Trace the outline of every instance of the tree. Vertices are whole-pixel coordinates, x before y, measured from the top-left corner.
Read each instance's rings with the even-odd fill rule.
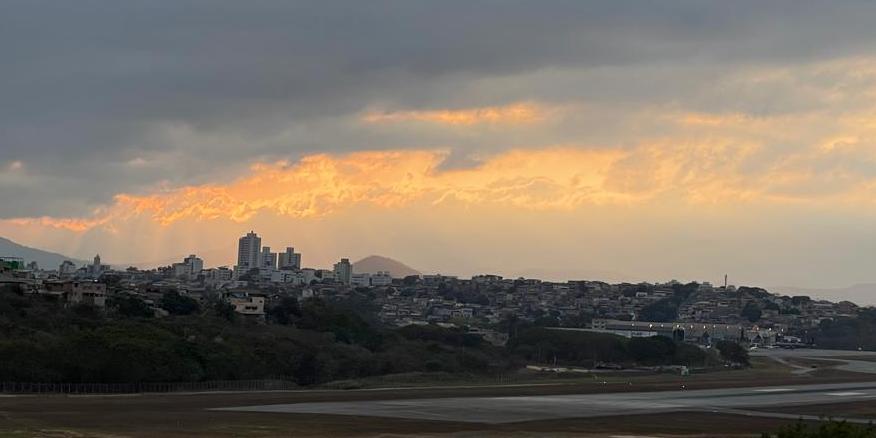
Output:
[[[753,301],[749,301],[743,308],[741,312],[741,316],[745,317],[749,321],[753,323],[759,321],[762,315],[762,312],[759,306]]]
[[[572,327],[581,328],[588,327],[591,323],[593,318],[592,314],[586,311],[582,311],[576,315],[568,315],[563,317],[560,323],[561,327]]]
[[[713,363],[717,363],[717,359],[714,354],[710,352],[712,350],[705,350],[695,345],[681,342],[676,345],[675,357],[672,363],[690,366],[704,366]]]
[[[195,313],[199,310],[198,302],[190,297],[181,295],[176,291],[172,291],[164,294],[159,302],[159,306],[173,315],[187,315]]]
[[[629,342],[627,348],[632,357],[637,363],[650,365],[666,363],[672,360],[676,347],[675,343],[672,339],[662,336],[655,336],[651,337],[642,337],[632,338]]]
[[[748,351],[736,342],[723,340],[717,343],[716,347],[719,353],[724,360],[729,362],[747,366],[750,366]]]
[[[298,301],[295,297],[283,297],[279,304],[267,310],[267,316],[269,320],[278,324],[289,325],[293,323],[297,318],[301,316],[301,310]]]
[[[96,306],[90,304],[84,303],[79,303],[74,305],[70,308],[72,312],[76,317],[88,319],[95,320],[101,319],[103,315],[100,308]]]
[[[126,317],[135,318],[149,318],[154,316],[154,311],[142,300],[136,297],[130,296],[121,296],[113,300],[113,304],[118,314]]]
[[[645,306],[640,312],[639,319],[643,321],[662,322],[670,322],[676,319],[678,314],[678,306],[672,298],[665,298]]]
[[[811,302],[811,298],[808,296],[792,296],[791,301],[794,306],[798,306],[807,304]]]
[[[213,308],[214,313],[219,317],[227,321],[231,322],[235,321],[236,317],[235,307],[231,304],[225,301],[218,301]]]

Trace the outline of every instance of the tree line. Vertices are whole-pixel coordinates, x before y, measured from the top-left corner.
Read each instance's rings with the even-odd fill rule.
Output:
[[[104,311],[87,305],[68,306],[51,296],[24,294],[8,288],[0,289],[0,381],[87,383],[182,382],[280,378],[307,385],[372,376],[416,372],[432,372],[495,375],[533,362],[591,366],[598,362],[652,365],[673,364],[699,366],[715,362],[713,355],[694,346],[676,343],[667,338],[630,339],[593,333],[556,331],[520,322],[503,326],[512,334],[507,346],[497,347],[460,328],[444,328],[433,325],[385,328],[376,319],[366,290],[341,300],[284,298],[268,309],[264,323],[241,318],[222,302],[201,308],[197,301],[174,292],[167,293],[158,303],[170,316],[155,319],[152,309],[135,296],[115,297]]]

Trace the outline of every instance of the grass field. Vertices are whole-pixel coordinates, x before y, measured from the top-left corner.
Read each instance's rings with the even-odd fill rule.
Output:
[[[84,436],[119,437],[143,437],[166,436],[176,437],[359,436],[424,435],[487,436],[605,436],[610,433],[712,436],[753,435],[774,429],[788,421],[701,413],[685,413],[633,416],[606,418],[570,419],[493,425],[347,416],[282,414],[208,411],[209,408],[261,404],[329,401],[477,396],[544,395],[629,391],[654,391],[680,389],[683,385],[689,389],[858,381],[875,377],[824,369],[804,376],[792,375],[786,367],[767,360],[757,362],[755,368],[748,370],[731,370],[687,376],[667,375],[611,375],[583,378],[540,377],[536,383],[510,386],[489,385],[489,379],[478,381],[464,379],[427,385],[419,381],[403,383],[416,384],[421,388],[390,388],[358,390],[320,390],[250,393],[152,394],[116,396],[40,396],[0,397],[0,437],[13,436],[79,437]],[[364,385],[399,384],[391,379],[361,383]]]

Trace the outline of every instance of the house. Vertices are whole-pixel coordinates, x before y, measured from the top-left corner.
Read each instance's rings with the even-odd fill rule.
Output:
[[[242,315],[254,317],[264,317],[265,313],[265,296],[261,294],[254,294],[246,292],[230,292],[225,295],[225,300],[234,307],[235,312]]]

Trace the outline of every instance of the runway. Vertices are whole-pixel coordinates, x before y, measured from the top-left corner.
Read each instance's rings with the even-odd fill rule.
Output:
[[[797,405],[876,400],[876,382],[863,383],[829,384],[675,391],[540,396],[448,398],[284,404],[219,408],[214,410],[226,411],[367,416],[427,420],[454,421],[495,424],[552,419],[644,414],[679,411],[705,411],[747,413],[746,409]],[[769,413],[760,412],[755,414],[769,417]]]
[[[830,367],[838,370],[868,374],[876,374],[876,352],[865,351],[829,350],[811,349],[803,348],[801,349],[762,349],[752,352],[751,355],[757,357],[769,357],[779,362],[798,369],[798,374],[801,370],[804,373],[813,371],[813,369],[804,367],[796,366],[787,362],[787,360],[800,359],[814,359],[832,362],[836,364]]]

